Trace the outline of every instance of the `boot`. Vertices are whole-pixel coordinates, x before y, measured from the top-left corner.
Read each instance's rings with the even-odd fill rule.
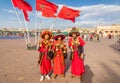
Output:
[[[61,76],[63,80],[65,77],[65,75],[63,74]]]
[[[55,73],[53,76],[53,79],[56,79],[57,75]]]
[[[51,76],[47,75],[45,76],[47,80],[50,80],[50,77]]]
[[[81,74],[80,79],[82,82],[83,80],[83,78]]]
[[[44,75],[42,75],[40,79],[40,81],[43,81],[44,79]]]

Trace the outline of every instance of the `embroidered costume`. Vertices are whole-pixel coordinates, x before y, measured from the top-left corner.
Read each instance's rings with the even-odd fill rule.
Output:
[[[42,76],[41,77],[40,81],[43,81],[44,76],[46,75],[46,76],[49,80],[51,78],[47,75],[50,73],[50,71],[52,71],[51,59],[51,55],[50,57],[49,52],[52,50],[53,42],[51,38],[52,38],[52,33],[49,31],[43,31],[41,35],[42,40],[39,42],[39,47],[38,51],[40,52],[39,59],[38,63],[40,64],[40,72]]]
[[[79,33],[76,28],[72,28],[71,33],[70,31],[69,36],[72,38],[69,39],[68,46],[70,47],[71,51],[71,56],[70,56],[72,61],[71,64],[71,72],[73,76],[75,75],[76,76],[80,76],[84,73],[85,69],[84,71],[84,66],[83,59],[82,61],[81,55],[83,52],[83,47],[85,43],[81,37],[79,37]],[[73,34],[76,35],[74,38]]]
[[[67,58],[67,50],[65,42],[63,41],[65,37],[64,35],[59,33],[60,34],[58,34],[53,38],[55,39],[54,44],[54,51],[55,55],[54,53],[53,64],[53,72],[56,78],[56,75],[60,75],[64,76],[65,66],[65,58]]]

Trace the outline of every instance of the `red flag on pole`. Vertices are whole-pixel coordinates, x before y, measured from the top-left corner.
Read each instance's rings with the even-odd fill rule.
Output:
[[[26,21],[29,21],[28,14],[26,10],[23,10],[23,13]]]
[[[18,5],[20,1],[21,0],[12,0],[14,7],[18,7]]]
[[[17,8],[30,11],[32,11],[32,8],[26,1],[22,0],[12,0],[13,3],[15,7],[19,7]]]
[[[28,16],[28,12],[26,11],[32,11],[32,7],[26,2],[23,0],[12,0],[13,3],[15,7],[17,7],[23,11],[24,16],[27,22],[28,20],[29,22]]]
[[[79,10],[76,10],[63,6],[61,10],[58,15],[59,18],[62,18],[68,20],[72,20],[70,21],[75,22],[75,17],[78,17],[80,12]]]
[[[37,10],[42,12],[42,16],[49,17],[56,17],[54,14],[57,12],[58,6],[46,0],[36,0],[36,10]]]
[[[25,10],[32,11],[32,7],[26,2],[23,0],[21,0],[19,4],[20,4],[19,7],[21,9]]]
[[[52,14],[42,13],[42,16],[47,17],[52,17],[56,18],[56,16]]]

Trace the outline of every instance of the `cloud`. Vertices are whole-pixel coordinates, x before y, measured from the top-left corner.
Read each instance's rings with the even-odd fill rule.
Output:
[[[6,12],[7,10],[6,9],[2,9],[2,11]]]
[[[15,19],[17,18],[13,17],[8,18],[13,21],[13,20],[17,20]]]
[[[81,16],[82,19],[95,17],[107,15],[113,14],[111,15],[116,14],[120,12],[120,6],[114,5],[107,5],[101,4],[99,5],[89,6],[85,6],[78,8],[81,9],[82,13],[81,11],[82,17]]]
[[[15,13],[12,9],[2,9],[3,12],[12,13],[12,14]]]
[[[11,9],[2,9],[2,11],[7,13],[10,14],[15,14],[15,11]],[[21,15],[22,11],[17,11],[17,8],[16,10],[19,15],[20,13]]]
[[[14,13],[12,14],[16,13],[12,10],[8,10],[8,13]]]
[[[84,27],[95,27],[99,25],[99,24],[104,25],[111,25],[115,23],[118,24],[116,23],[120,23],[120,17],[119,19],[120,15],[120,6],[118,5],[109,5],[103,4],[100,4],[96,5],[87,6],[77,7],[72,7],[70,8],[76,9],[81,11],[80,16],[76,18],[76,23],[72,25]],[[69,24],[68,22],[66,25]]]

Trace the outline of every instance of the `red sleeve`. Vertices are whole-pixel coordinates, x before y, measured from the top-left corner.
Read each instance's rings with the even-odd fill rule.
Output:
[[[80,37],[79,36],[80,45],[83,46],[85,45],[85,41]]]
[[[40,41],[39,43],[39,47],[38,51],[41,52],[43,51],[43,45],[43,41]],[[40,46],[41,44],[42,46]]]

